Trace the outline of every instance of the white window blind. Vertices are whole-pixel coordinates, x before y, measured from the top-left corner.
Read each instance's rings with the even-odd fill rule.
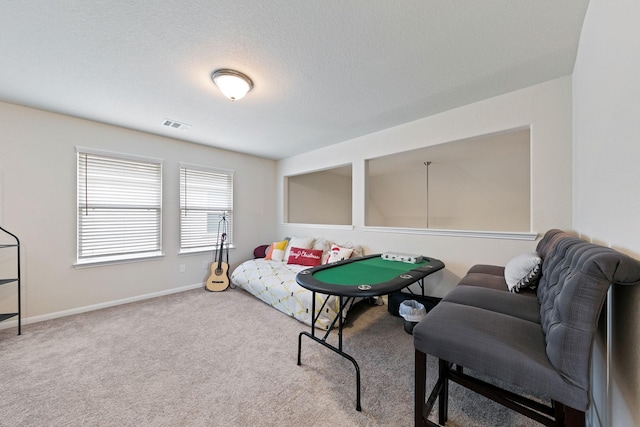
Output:
[[[233,171],[218,169],[211,169],[183,164],[180,168],[180,245],[181,251],[207,250],[219,248],[221,232],[226,232],[225,245],[231,245],[233,241]],[[222,216],[226,218],[227,223],[226,230],[223,230]]]
[[[78,263],[98,262],[120,260],[160,255],[161,245],[162,164],[159,160],[131,158],[114,155],[83,151],[78,149],[77,161],[78,251]]]

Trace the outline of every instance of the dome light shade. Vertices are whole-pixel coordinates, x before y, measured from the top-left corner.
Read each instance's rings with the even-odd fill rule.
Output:
[[[253,87],[253,83],[249,77],[237,71],[226,69],[221,69],[214,72],[211,77],[213,81],[220,90],[225,96],[233,101],[243,98]]]

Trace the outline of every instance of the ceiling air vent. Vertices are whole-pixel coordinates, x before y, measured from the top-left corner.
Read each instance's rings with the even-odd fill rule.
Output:
[[[164,119],[163,121],[163,125],[174,129],[183,130],[188,130],[191,126],[192,125],[182,123],[172,120],[168,119]]]

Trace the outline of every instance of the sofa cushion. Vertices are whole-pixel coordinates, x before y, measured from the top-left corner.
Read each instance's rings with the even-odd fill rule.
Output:
[[[536,298],[530,298],[500,290],[480,287],[459,285],[445,296],[442,301],[478,307],[498,313],[505,314],[523,319],[535,323],[540,324],[540,306]]]
[[[414,344],[416,349],[484,375],[509,383],[524,390],[536,392],[537,397],[554,399],[574,408],[585,410],[589,400],[587,390],[568,381],[550,364],[545,352],[545,339],[539,324],[516,317],[476,307],[442,300],[413,330]],[[524,300],[529,298],[519,297]]]

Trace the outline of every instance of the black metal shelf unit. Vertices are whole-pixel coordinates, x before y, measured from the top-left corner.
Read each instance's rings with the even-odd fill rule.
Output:
[[[16,248],[16,260],[17,264],[16,277],[8,278],[0,278],[0,286],[5,284],[16,283],[17,285],[17,312],[7,313],[0,313],[0,322],[18,316],[18,335],[21,335],[21,290],[20,267],[20,242],[17,236],[1,227],[0,230],[15,239],[15,243],[5,244],[0,244],[0,249],[11,248]]]

